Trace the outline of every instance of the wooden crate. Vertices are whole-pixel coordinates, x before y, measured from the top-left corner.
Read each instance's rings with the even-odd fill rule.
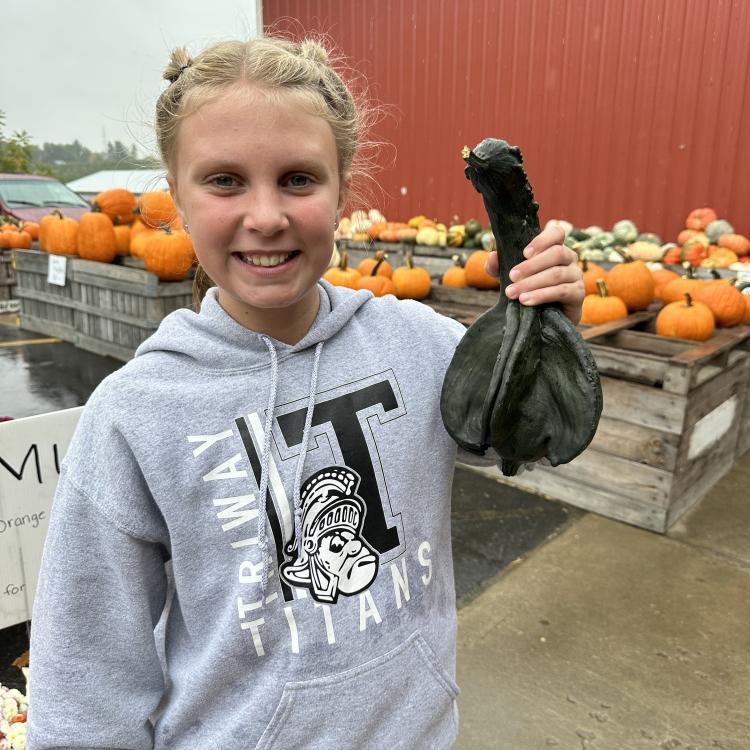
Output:
[[[709,342],[699,343],[663,338],[644,330],[629,330],[628,325],[646,327],[653,322],[653,311],[631,315],[627,320],[583,330],[601,374],[604,403],[600,424],[592,443],[575,461],[556,467],[542,467],[502,481],[638,526],[663,533],[692,506],[732,467],[736,459],[741,428],[747,424],[748,383],[750,379],[750,330],[747,326],[721,330]]]
[[[71,343],[76,342],[76,333],[74,317],[75,305],[73,298],[72,265],[68,262],[66,273],[66,284],[62,286],[52,285],[47,282],[49,259],[48,254],[33,250],[15,250],[16,279],[16,293],[20,303],[21,326],[27,330],[60,338]]]
[[[15,299],[15,286],[16,282],[12,251],[7,249],[0,250],[0,302],[3,302]]]
[[[71,258],[68,262],[65,287],[47,284],[48,255],[34,251],[26,251],[18,255],[19,287],[22,327],[62,338],[83,349],[125,361],[131,358],[139,345],[154,332],[163,318],[176,309],[192,306],[192,281],[160,282],[156,276],[142,269]]]

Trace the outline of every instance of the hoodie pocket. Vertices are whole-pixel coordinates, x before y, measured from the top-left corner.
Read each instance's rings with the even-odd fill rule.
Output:
[[[457,735],[457,710],[455,700],[459,691],[457,685],[441,665],[432,649],[417,630],[400,645],[389,652],[355,668],[335,675],[301,682],[287,683],[272,719],[258,742],[256,750],[281,750],[357,748],[361,750],[374,750],[382,748],[446,748],[451,746]]]

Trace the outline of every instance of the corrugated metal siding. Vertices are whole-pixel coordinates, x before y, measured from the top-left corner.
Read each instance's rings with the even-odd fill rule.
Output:
[[[375,136],[396,147],[383,151],[377,179],[385,192],[377,201],[388,217],[404,219],[420,212],[449,221],[453,214],[484,216],[481,201],[463,176],[460,149],[488,136],[501,137],[521,147],[542,218],[565,217],[580,226],[611,224],[622,217],[632,218],[641,228],[674,239],[690,209],[709,204],[745,234],[750,230],[750,4],[745,0],[291,0],[263,0],[264,25],[295,33],[324,32],[370,83],[373,94],[393,112],[378,125]]]

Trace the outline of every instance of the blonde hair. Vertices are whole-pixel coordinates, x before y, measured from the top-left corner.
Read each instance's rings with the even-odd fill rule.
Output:
[[[156,104],[156,137],[161,156],[169,172],[174,173],[179,123],[204,103],[238,82],[246,82],[259,85],[271,95],[283,92],[293,92],[301,96],[312,112],[325,118],[331,126],[335,139],[340,180],[350,176],[355,179],[361,168],[356,157],[370,123],[369,110],[363,96],[357,101],[351,88],[334,68],[328,50],[319,40],[311,39],[296,42],[276,37],[262,37],[244,41],[236,40],[220,42],[208,47],[193,58],[184,48],[175,49],[162,76],[171,83],[161,94]],[[198,264],[193,287],[194,304],[197,310],[207,290],[215,284]]]

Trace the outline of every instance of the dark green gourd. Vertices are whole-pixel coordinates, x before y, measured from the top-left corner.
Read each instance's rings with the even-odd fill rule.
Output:
[[[447,430],[460,447],[482,456],[490,446],[500,455],[503,474],[513,476],[521,465],[545,459],[554,466],[571,461],[586,448],[595,434],[602,408],[602,395],[598,372],[592,355],[573,323],[564,315],[558,303],[528,306],[507,298],[503,290],[510,284],[509,271],[524,259],[523,250],[539,232],[538,208],[522,165],[521,150],[497,139],[485,139],[472,151],[464,148],[465,174],[483,198],[498,247],[502,287],[496,305],[472,323],[458,346],[445,376],[441,397],[441,414]]]

